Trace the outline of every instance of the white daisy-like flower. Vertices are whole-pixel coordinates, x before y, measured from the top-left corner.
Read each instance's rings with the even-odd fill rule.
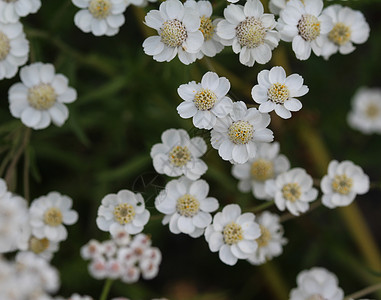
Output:
[[[280,11],[284,9],[285,8],[288,1],[289,0],[270,0],[268,4],[270,12],[276,15],[279,15]]]
[[[98,257],[102,257],[102,256],[104,253],[104,248],[102,244],[98,241],[93,239],[88,242],[88,243],[81,247],[80,252],[82,258],[85,259],[95,259]]]
[[[260,226],[254,221],[256,216],[252,213],[247,213],[241,214],[241,208],[236,204],[232,204],[225,206],[221,213],[220,211],[214,216],[212,224],[208,226],[205,232],[205,237],[212,252],[219,252],[219,257],[224,264],[235,265],[239,259],[247,259],[255,252],[258,246],[256,239],[260,237],[261,233]]]
[[[54,66],[50,64],[35,63],[24,67],[20,71],[20,77],[22,82],[12,85],[8,93],[10,110],[12,115],[17,118],[21,118],[21,120],[25,125],[34,129],[42,129],[48,127],[52,121],[56,126],[62,126],[68,117],[68,108],[63,104],[72,102],[76,100],[77,96],[76,90],[68,86],[68,78],[61,74],[56,74]]]
[[[90,32],[96,36],[100,36],[104,35],[111,36],[115,35],[119,32],[119,28],[124,24],[125,18],[123,14],[126,9],[127,5],[124,0],[72,0],[73,4],[82,9],[75,14],[74,21],[75,25],[84,32]]]
[[[41,0],[0,0],[0,22],[7,23],[16,23],[20,17],[24,17],[32,13],[36,13],[40,9],[41,5]]]
[[[287,119],[291,117],[291,111],[299,111],[302,107],[302,103],[294,97],[299,97],[305,95],[309,90],[307,86],[302,84],[304,83],[303,77],[297,74],[293,74],[286,77],[286,73],[282,66],[272,67],[272,70],[263,70],[257,75],[258,84],[253,87],[251,93],[252,97],[256,103],[260,104],[259,109],[260,112],[267,113],[275,110],[276,114],[282,118]]]
[[[180,85],[177,91],[180,96],[184,101],[177,107],[177,111],[182,118],[192,118],[194,126],[201,129],[210,129],[215,125],[217,118],[222,118],[231,112],[233,104],[231,99],[226,96],[230,88],[230,83],[228,79],[224,77],[219,77],[215,72],[208,72],[202,76],[201,84],[194,81]]]
[[[223,10],[225,19],[218,23],[217,28],[217,34],[221,39],[221,43],[227,46],[232,46],[234,53],[239,54],[239,61],[246,66],[253,66],[255,62],[262,64],[268,63],[272,56],[272,50],[278,46],[280,37],[278,32],[272,29],[277,25],[273,14],[264,14],[263,4],[258,0],[248,0],[244,6],[231,4]]]
[[[354,10],[348,7],[344,7],[340,5],[331,5],[323,10],[322,14],[329,16],[332,20],[334,26],[328,35],[322,50],[322,55],[326,60],[333,54],[339,52],[342,54],[349,54],[355,50],[354,44],[361,44],[365,43],[369,36],[370,28],[362,12]]]
[[[245,103],[241,101],[233,103],[233,111],[226,117],[217,119],[216,123],[211,133],[211,144],[213,148],[217,149],[219,154],[224,160],[228,160],[234,163],[242,164],[255,157],[257,150],[257,143],[264,142],[273,142],[273,133],[270,129],[266,128],[270,122],[270,115],[261,113],[255,108],[247,108]]]
[[[155,199],[155,206],[157,210],[166,215],[163,220],[164,225],[169,223],[170,231],[176,234],[182,233],[189,234],[190,236],[195,238],[201,236],[204,232],[205,228],[211,223],[212,217],[210,213],[216,211],[219,206],[218,200],[212,197],[208,197],[209,187],[208,183],[204,180],[192,181],[183,176],[177,180],[171,180]]]
[[[352,109],[349,113],[347,119],[348,123],[352,128],[360,131],[365,134],[370,134],[374,133],[381,134],[381,88],[370,88],[362,87],[357,91],[352,100]]]
[[[96,220],[98,228],[104,231],[112,231],[122,227],[130,234],[136,234],[141,232],[148,221],[150,216],[149,211],[145,207],[144,198],[138,193],[134,193],[128,190],[122,190],[115,194],[109,194],[104,197],[98,211],[98,216]]]
[[[346,206],[352,203],[357,194],[366,194],[369,190],[369,177],[363,172],[362,168],[349,161],[344,161],[340,163],[334,159],[328,166],[328,174],[323,177],[321,183],[321,189],[323,193],[322,200],[323,205],[332,208],[342,206]]]
[[[48,261],[50,261],[53,257],[54,253],[58,251],[59,249],[59,242],[55,241],[52,241],[45,237],[43,238],[38,238],[34,236],[30,233],[27,238],[28,239],[23,240],[22,244],[19,246],[20,250],[32,252],[36,255]],[[29,231],[31,231],[31,229],[29,226]]]
[[[265,210],[261,215],[257,217],[257,221],[260,227],[261,231],[261,236],[256,239],[258,247],[254,254],[249,257],[248,260],[251,263],[255,265],[259,265],[264,263],[269,260],[282,254],[283,250],[283,246],[287,243],[287,239],[283,237],[284,233],[283,227],[280,222],[280,217]]]
[[[4,78],[11,78],[15,76],[18,70],[18,67],[26,63],[28,59],[29,49],[29,43],[24,34],[22,24],[19,22],[15,23],[7,24],[0,22],[0,80]],[[0,15],[1,13],[1,7],[0,9]],[[0,4],[2,3],[0,0]]]
[[[255,158],[251,159],[247,163],[233,165],[232,169],[232,173],[235,178],[239,179],[238,189],[243,192],[248,192],[251,190],[255,198],[267,200],[272,198],[265,192],[265,182],[276,177],[280,174],[287,171],[290,167],[289,159],[283,155],[279,153],[279,145],[278,141],[273,143],[267,143],[259,144]]]
[[[314,268],[300,272],[297,277],[297,288],[292,289],[290,293],[290,300],[314,299],[335,300],[342,300],[344,297],[344,293],[342,289],[338,286],[338,280],[335,275],[324,268],[314,267]]]
[[[170,61],[177,55],[182,63],[188,65],[196,60],[196,55],[202,47],[204,40],[203,33],[199,30],[201,22],[197,11],[189,7],[185,7],[179,0],[168,0],[160,4],[159,10],[152,10],[145,16],[145,24],[158,32],[157,36],[148,37],[143,43],[144,52],[148,55],[152,55],[157,62]]]
[[[207,147],[205,141],[200,137],[195,137],[191,139],[186,131],[182,129],[169,129],[164,131],[161,137],[162,143],[155,144],[152,148],[150,154],[153,161],[153,165],[156,171],[160,174],[165,174],[172,177],[184,175],[192,180],[196,180],[207,171],[207,165],[199,158],[206,153]]]
[[[71,209],[72,205],[72,199],[57,192],[50,192],[48,195],[37,198],[31,204],[29,213],[30,215],[30,224],[32,228],[32,234],[38,239],[42,239],[46,238],[54,242],[59,242],[65,240],[67,237],[67,231],[64,225],[72,225],[78,220],[78,213]]]
[[[330,32],[333,26],[332,20],[329,16],[321,14],[323,7],[323,0],[304,0],[303,3],[299,0],[290,0],[284,9],[280,12],[280,16],[277,27],[280,33],[281,39],[287,42],[292,42],[292,48],[295,53],[297,58],[301,60],[305,60],[309,58],[312,50],[317,56],[321,56],[322,49],[326,35]]]
[[[199,30],[203,33],[204,41],[200,50],[196,55],[198,59],[201,59],[204,55],[208,57],[214,57],[218,53],[222,51],[224,47],[220,41],[220,39],[216,33],[217,24],[223,19],[219,18],[214,20],[211,18],[213,11],[212,5],[210,1],[206,0],[199,1],[191,0],[187,0],[184,4],[185,7],[190,7],[197,11],[199,15],[200,19],[200,26]]]
[[[287,208],[292,214],[297,216],[301,213],[306,212],[309,208],[309,202],[313,201],[317,198],[318,192],[313,186],[313,178],[303,169],[299,168],[295,168],[281,174],[274,180],[267,181],[265,185],[266,192],[274,198],[276,206],[282,211],[283,211]]]

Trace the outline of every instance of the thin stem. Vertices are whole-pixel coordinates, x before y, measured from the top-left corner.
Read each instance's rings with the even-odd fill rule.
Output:
[[[376,291],[381,289],[381,283],[377,283],[379,284],[372,285],[365,288],[352,294],[351,294],[344,298],[344,300],[347,300],[359,298],[372,293]]]
[[[247,211],[250,211],[256,213],[261,212],[261,211],[274,205],[276,203],[273,201],[270,201],[266,202],[260,205],[247,209]]]
[[[111,286],[113,282],[113,280],[109,278],[105,281],[105,282],[100,298],[100,300],[107,300],[107,297],[109,293]]]
[[[24,154],[24,165],[23,174],[24,192],[24,198],[29,202],[30,189],[29,180],[29,173],[30,161],[30,157],[28,151],[25,151]]]
[[[284,213],[280,218],[280,222],[284,222],[295,218],[300,216],[296,216],[290,213]],[[302,215],[309,213],[322,205],[321,201],[315,201],[310,207],[308,211],[307,211]]]

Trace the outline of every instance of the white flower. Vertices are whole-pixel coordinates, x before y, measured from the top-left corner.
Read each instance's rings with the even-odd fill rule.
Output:
[[[313,299],[336,300],[341,300],[345,297],[343,291],[338,285],[338,279],[334,274],[323,268],[315,267],[314,268],[300,272],[297,277],[297,288],[292,289],[290,293],[290,300]]]
[[[115,243],[119,246],[124,246],[129,244],[131,240],[131,238],[127,230],[123,227],[116,227],[118,228],[113,228],[110,232]]]
[[[20,17],[24,17],[31,13],[36,13],[41,6],[41,0],[0,0],[0,22],[7,23],[14,23],[18,21]]]
[[[219,205],[218,201],[212,197],[207,197],[209,190],[209,186],[207,182],[203,180],[192,181],[182,176],[179,180],[171,180],[155,199],[155,208],[162,213],[166,214],[163,220],[163,224],[169,224],[170,231],[176,234],[183,233],[188,234],[192,237],[198,237],[202,235],[206,227],[211,223],[212,219],[211,213],[218,209]]]
[[[78,220],[78,213],[71,209],[72,203],[72,199],[57,192],[50,192],[48,195],[37,198],[32,203],[30,207],[30,224],[32,228],[32,233],[36,238],[41,239],[46,238],[54,242],[64,241],[67,237],[67,231],[64,225],[72,225]]]
[[[258,247],[254,254],[249,257],[248,260],[251,263],[255,265],[260,265],[273,258],[282,254],[283,250],[283,245],[287,244],[287,240],[283,236],[284,234],[283,227],[280,222],[280,219],[278,215],[265,211],[259,217],[258,215],[257,221],[260,227],[261,231],[261,236],[256,239]]]
[[[102,279],[107,278],[108,272],[107,267],[107,263],[104,257],[97,257],[93,259],[88,266],[88,270],[91,276],[95,278],[96,279]]]
[[[199,158],[206,153],[207,147],[205,141],[200,137],[195,137],[191,139],[186,131],[182,129],[169,129],[164,131],[161,137],[162,143],[155,144],[152,148],[150,154],[153,161],[153,165],[156,171],[160,174],[165,174],[172,177],[184,175],[192,180],[196,180],[207,171],[207,165]]]
[[[370,88],[362,87],[357,91],[352,100],[352,109],[349,113],[347,119],[348,123],[351,127],[360,131],[365,134],[370,134],[374,133],[381,134],[381,88]]]
[[[301,60],[305,60],[309,58],[312,50],[317,56],[321,56],[322,48],[324,43],[325,35],[329,33],[333,26],[331,18],[326,15],[321,15],[323,4],[323,0],[304,0],[303,3],[299,0],[290,0],[287,4],[285,9],[280,12],[280,18],[277,27],[280,33],[281,39],[287,42],[292,42],[292,48],[295,53],[297,58]]]
[[[279,142],[275,142],[270,144],[267,143],[259,144],[255,158],[251,159],[247,163],[233,165],[232,169],[232,173],[235,178],[239,179],[238,189],[243,192],[247,192],[251,190],[255,198],[268,200],[272,198],[265,192],[265,183],[269,180],[275,178],[280,174],[286,171],[290,168],[290,164],[287,158],[283,155],[279,153]]]
[[[36,255],[48,261],[50,261],[53,257],[54,253],[58,251],[59,249],[59,242],[50,240],[45,237],[46,238],[38,238],[32,235],[31,234],[26,242],[26,246],[25,249],[21,249],[23,250],[32,252]]]
[[[93,300],[93,298],[89,296],[82,296],[76,293],[74,294],[73,294],[67,299],[70,300]]]
[[[214,149],[218,149],[218,152],[222,159],[231,161],[233,163],[241,164],[256,156],[258,142],[273,142],[273,132],[269,129],[265,128],[270,124],[270,116],[267,114],[262,114],[255,108],[247,108],[245,103],[241,101],[233,103],[233,109],[231,113],[224,118],[219,118],[211,132],[211,143]]]
[[[116,35],[119,31],[120,26],[124,25],[125,19],[123,14],[127,6],[124,0],[72,0],[73,4],[82,9],[77,12],[74,18],[74,22],[76,26],[86,33],[91,32],[96,36],[106,35],[111,36]]]
[[[281,174],[274,180],[267,181],[265,186],[266,192],[274,198],[276,206],[282,211],[283,211],[287,208],[292,214],[297,216],[300,212],[303,213],[309,209],[309,202],[313,201],[317,198],[318,192],[313,186],[313,180],[311,176],[307,174],[305,170],[300,168],[295,168]]]
[[[246,66],[253,66],[255,62],[262,64],[268,63],[272,56],[272,50],[277,47],[280,39],[278,31],[273,30],[276,24],[273,14],[264,14],[263,6],[259,0],[248,0],[244,6],[231,4],[224,10],[224,15],[225,19],[218,23],[217,28],[217,35],[220,37],[223,44],[228,46],[232,45],[233,52],[239,55],[239,61]]]
[[[291,111],[299,111],[302,107],[302,103],[294,97],[299,97],[305,95],[309,90],[307,86],[303,84],[303,77],[297,74],[293,74],[287,77],[284,68],[280,67],[274,67],[270,70],[263,70],[257,75],[258,84],[252,88],[251,94],[255,102],[260,104],[259,111],[263,113],[267,113],[275,110],[276,114],[282,118],[287,119],[291,117]]]
[[[342,54],[349,54],[355,50],[353,44],[360,44],[365,43],[369,36],[370,29],[368,24],[365,19],[364,15],[359,11],[356,11],[348,7],[344,7],[340,5],[331,5],[323,10],[322,15],[327,15],[332,19],[334,26],[328,35],[322,50],[322,55],[326,60],[333,54],[337,53],[338,51]]]
[[[321,183],[321,189],[323,193],[322,200],[322,204],[330,208],[334,208],[340,206],[346,206],[352,203],[357,194],[364,194],[368,192],[369,188],[369,177],[363,172],[362,168],[349,161],[344,161],[340,163],[333,159],[328,166],[328,174],[323,177]]]
[[[153,3],[158,1],[156,0],[124,0],[127,6],[132,5],[140,7],[144,7],[146,6],[150,3]]]
[[[88,243],[81,247],[80,252],[82,258],[85,259],[96,259],[97,257],[101,257],[104,253],[104,248],[102,244],[98,241],[93,239],[88,242]]]
[[[285,8],[287,3],[290,0],[270,0],[268,6],[269,4],[269,8],[270,12],[276,15],[279,15],[280,11],[284,9]]]
[[[158,32],[157,36],[148,37],[143,43],[144,52],[149,55],[153,55],[154,60],[161,62],[172,60],[178,54],[179,60],[186,65],[190,64],[196,60],[196,55],[202,47],[204,40],[203,34],[200,30],[200,18],[197,11],[189,7],[185,7],[179,0],[168,0],[160,4],[159,10],[152,10],[145,16],[145,24]]]
[[[15,76],[18,70],[18,67],[26,63],[28,59],[29,49],[29,43],[24,34],[22,24],[18,22],[17,23],[7,24],[0,22],[0,80],[4,78],[11,78]],[[4,2],[0,1],[0,5]],[[0,9],[0,16],[1,14],[1,7]]]
[[[17,118],[21,118],[21,120],[25,125],[34,129],[42,129],[48,127],[52,121],[56,125],[61,127],[68,117],[68,108],[63,104],[73,102],[77,97],[76,90],[68,86],[68,78],[61,74],[55,74],[54,66],[50,64],[35,63],[28,66],[23,67],[20,72],[21,83],[13,84],[8,92],[10,109],[12,115]]]
[[[226,206],[225,206],[221,213],[220,211],[214,216],[212,224],[208,226],[205,232],[205,237],[212,252],[219,252],[219,258],[226,264],[231,265],[235,265],[239,259],[247,259],[255,252],[258,246],[256,240],[262,234],[259,225],[254,221],[255,217],[253,213],[247,213],[241,214],[241,208],[236,204],[231,204]]]
[[[211,17],[213,10],[211,2],[206,0],[199,1],[191,0],[187,0],[184,4],[185,7],[190,7],[197,11],[199,15],[200,19],[200,26],[199,30],[203,33],[204,41],[200,50],[196,55],[198,59],[201,59],[204,55],[208,57],[214,57],[215,55],[223,50],[224,46],[221,44],[220,39],[216,33],[216,29],[218,22],[222,20],[221,18],[212,21]]]
[[[184,101],[177,107],[177,111],[182,118],[188,118],[193,117],[193,123],[195,127],[202,129],[210,129],[215,125],[217,118],[225,117],[227,114],[231,112],[233,104],[230,98],[226,96],[230,88],[230,83],[228,79],[224,77],[219,77],[215,72],[206,72],[202,78],[201,83],[197,83],[194,81],[180,85],[177,91],[180,96]]]
[[[135,194],[128,190],[122,190],[115,194],[108,194],[102,199],[102,203],[98,210],[98,216],[96,220],[99,229],[106,231],[111,231],[122,227],[130,234],[136,234],[142,231],[149,219],[150,215],[149,211],[145,207],[144,200],[140,193]]]

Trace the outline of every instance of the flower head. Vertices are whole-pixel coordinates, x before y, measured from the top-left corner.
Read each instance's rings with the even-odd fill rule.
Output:
[[[0,22],[5,23],[16,23],[20,17],[24,17],[32,13],[36,13],[40,9],[41,5],[41,0],[0,0]]]

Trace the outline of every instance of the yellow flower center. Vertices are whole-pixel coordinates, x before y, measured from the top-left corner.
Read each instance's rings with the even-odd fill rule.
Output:
[[[265,227],[263,225],[259,225],[260,227],[261,232],[261,236],[258,238],[256,240],[257,243],[259,248],[267,246],[271,239],[271,234],[269,230]]]
[[[351,28],[343,23],[340,22],[336,24],[335,25],[328,35],[329,39],[334,43],[340,46],[345,44],[350,40],[351,34]]]
[[[55,207],[52,207],[45,211],[43,218],[44,221],[47,225],[55,227],[61,225],[63,220],[63,216],[61,210]]]
[[[345,174],[341,175],[336,175],[333,180],[332,183],[332,189],[336,192],[343,195],[347,195],[350,192],[353,185],[353,180],[345,175]]]
[[[200,110],[204,111],[206,110],[210,110],[214,105],[217,100],[217,97],[214,92],[213,92],[208,89],[201,89],[200,91],[195,94],[194,102],[196,107]]]
[[[302,17],[299,21],[297,27],[299,31],[299,34],[304,40],[308,41],[312,41],[316,39],[320,34],[320,29],[321,25],[320,22],[316,16],[308,14],[306,14],[302,16]]]
[[[181,167],[187,164],[191,159],[191,153],[187,147],[185,145],[184,147],[180,146],[176,146],[170,151],[169,155],[169,159],[171,164],[177,167]]]
[[[32,237],[29,241],[29,249],[33,252],[37,254],[39,254],[45,251],[49,247],[50,243],[48,239],[47,238],[39,239],[35,238],[37,237]]]
[[[127,203],[122,203],[114,207],[114,217],[119,224],[123,225],[129,223],[134,219],[135,215],[135,210],[133,206]]]
[[[259,159],[252,163],[251,168],[251,175],[253,179],[260,181],[264,181],[266,180],[274,177],[274,173],[273,164],[271,161],[260,159]]]
[[[370,104],[366,107],[365,112],[366,116],[370,118],[370,119],[374,119],[378,118],[380,114],[380,110],[378,106],[374,104]]]
[[[228,135],[231,141],[235,144],[246,144],[252,139],[254,131],[253,125],[246,121],[239,121],[231,123],[233,124],[228,128]]]
[[[199,30],[203,33],[204,39],[205,41],[210,40],[213,36],[215,31],[215,27],[212,23],[211,19],[205,16],[202,16],[200,19],[200,26]]]
[[[160,29],[160,33],[161,41],[165,44],[170,47],[180,47],[187,38],[187,32],[185,27],[182,23],[182,22],[176,19],[173,20],[169,20],[164,22],[162,28]]]
[[[265,33],[265,28],[260,20],[253,17],[247,17],[244,21],[240,22],[236,28],[236,34],[239,43],[242,47],[246,46],[248,48],[254,48],[264,43]]]
[[[110,14],[111,4],[109,0],[91,0],[88,8],[89,12],[96,18],[100,19],[104,19],[105,18]]]
[[[291,202],[294,202],[300,198],[301,194],[301,189],[298,183],[290,183],[283,186],[282,191],[283,197],[287,200]]]
[[[200,205],[200,203],[196,198],[191,195],[187,194],[185,194],[177,200],[176,208],[178,213],[183,216],[188,217],[192,217],[198,213]]]
[[[7,35],[0,31],[0,61],[4,60],[8,55],[10,51],[10,41]]]
[[[41,84],[28,89],[28,101],[30,105],[36,109],[41,110],[46,110],[53,106],[56,101],[56,97],[57,97],[54,90],[52,86],[48,84]]]
[[[224,227],[223,234],[224,242],[229,245],[232,245],[237,243],[243,239],[243,232],[242,228],[239,224],[232,222]]]
[[[280,103],[280,104],[284,103],[288,99],[290,95],[290,91],[289,90],[285,84],[278,83],[274,83],[268,90],[268,98],[272,101],[276,103]]]

